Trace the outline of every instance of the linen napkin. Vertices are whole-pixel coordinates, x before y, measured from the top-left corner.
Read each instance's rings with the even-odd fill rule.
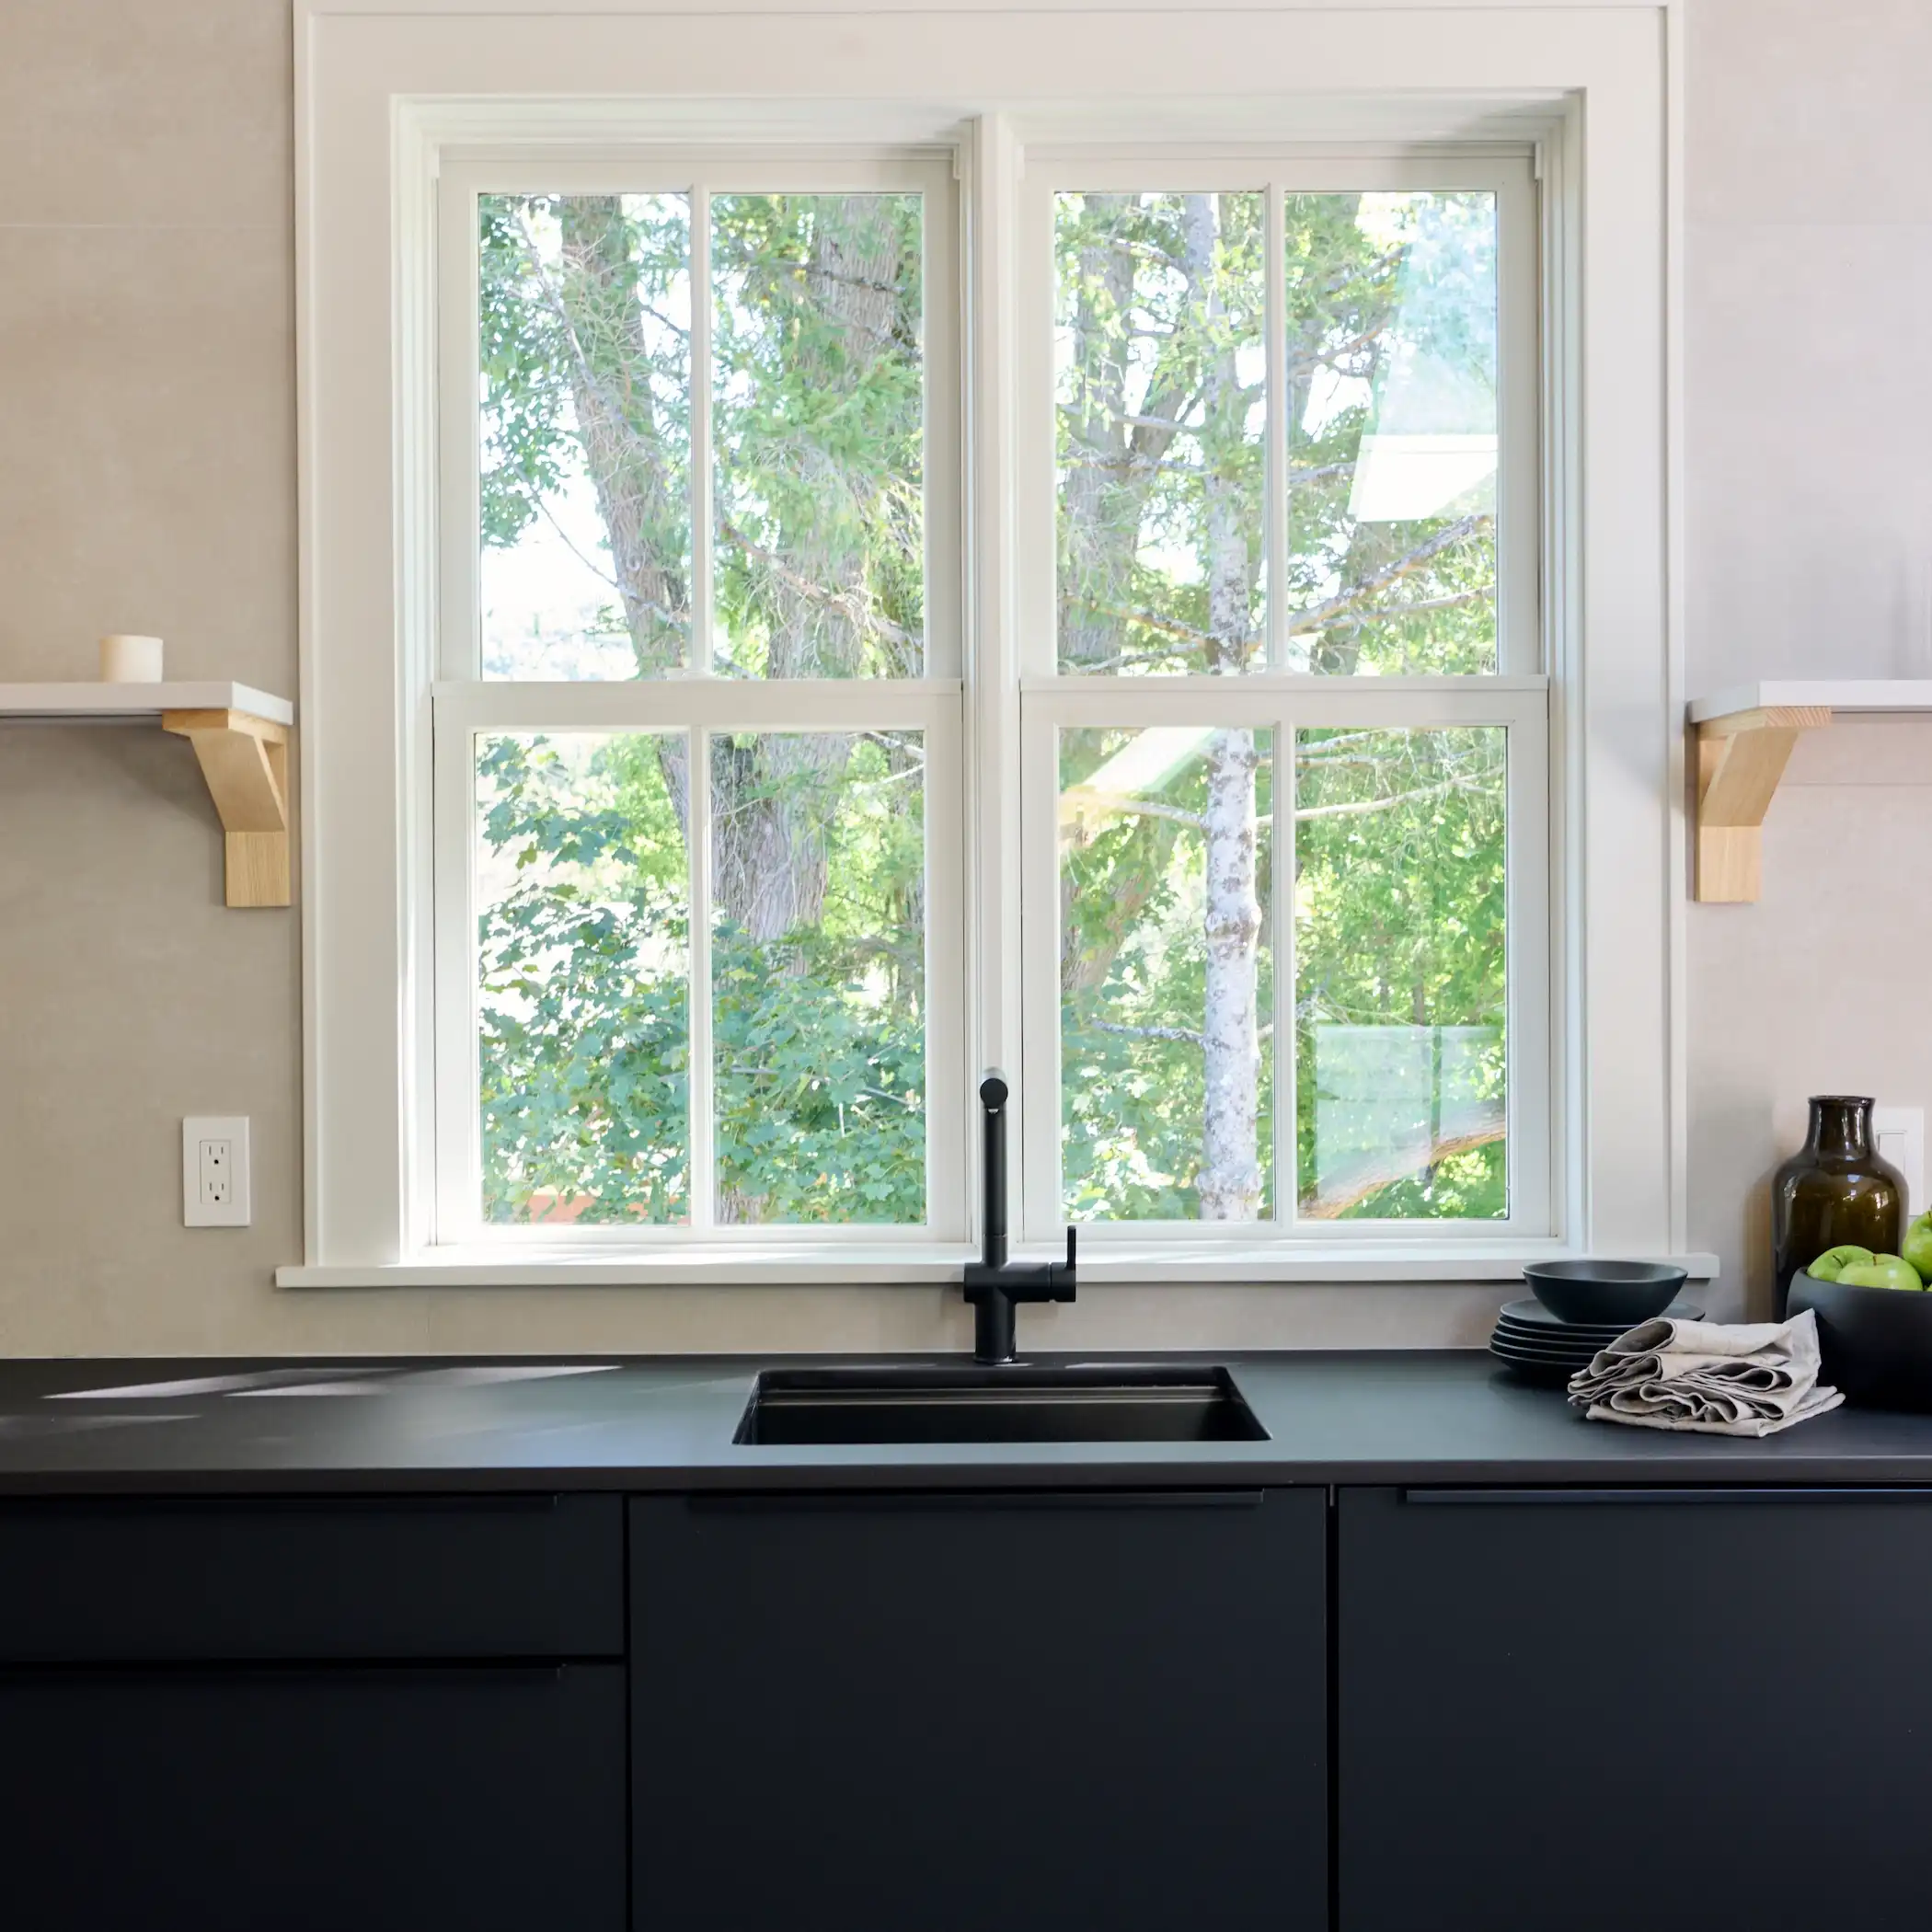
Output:
[[[1818,1383],[1821,1357],[1814,1314],[1809,1309],[1779,1324],[1724,1324],[1659,1317],[1640,1325],[1609,1344],[1569,1383],[1570,1401],[1592,1419],[1662,1429],[1761,1438],[1839,1406],[1843,1392]]]

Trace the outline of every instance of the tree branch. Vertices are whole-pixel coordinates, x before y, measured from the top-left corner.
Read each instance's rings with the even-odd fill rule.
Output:
[[[1381,1189],[1454,1156],[1503,1139],[1507,1127],[1501,1102],[1497,1102],[1491,1116],[1460,1132],[1436,1139],[1427,1147],[1367,1157],[1342,1175],[1319,1184],[1323,1190],[1299,1206],[1302,1220],[1335,1220]]]
[[[1325,627],[1334,617],[1360,604],[1364,598],[1412,573],[1429,559],[1467,538],[1490,519],[1487,512],[1469,514],[1448,525],[1385,567],[1318,605],[1289,615],[1287,628],[1290,634]]]
[[[1204,1036],[1199,1031],[1176,1027],[1157,1026],[1133,1026],[1101,1020],[1094,1020],[1087,1022],[1095,1030],[1113,1035],[1189,1044],[1204,1049]]]
[[[900,646],[908,646],[914,641],[910,633],[883,616],[868,602],[853,592],[834,591],[811,581],[791,568],[777,553],[754,542],[728,517],[720,516],[719,528],[729,542],[756,561],[790,590],[809,601],[844,613],[854,624]]]
[[[1169,804],[1121,795],[1098,792],[1084,787],[1073,787],[1064,795],[1061,807],[1063,819],[1079,822],[1095,811],[1128,814],[1171,821],[1199,831],[1206,829],[1203,816]]]
[[[1381,799],[1296,809],[1294,815],[1296,822],[1366,814],[1390,810],[1405,804],[1444,795],[1454,791],[1476,788],[1480,779],[1458,777],[1430,787]]]

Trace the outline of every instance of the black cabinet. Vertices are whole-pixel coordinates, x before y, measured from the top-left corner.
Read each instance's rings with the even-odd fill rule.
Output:
[[[1340,1932],[1529,1932],[1693,1928],[1732,1923],[1771,1932],[1825,1925],[1859,1928],[1925,1924],[1932,1890],[1924,1851],[1932,1786],[1932,1492],[1656,1490],[1342,1491],[1338,1542],[1338,1857]]]
[[[1326,1491],[950,1494],[639,1500],[632,1504],[634,1900],[637,1932],[1162,1932],[1210,1923],[1220,1932],[1309,1932],[1327,1924]]]
[[[625,1712],[621,1665],[206,1670],[201,1666],[0,1673],[0,1917],[18,1927],[196,1927],[201,1932],[424,1932],[437,1927],[526,1932],[538,1926],[619,1932],[626,1919]]]
[[[615,1496],[511,1495],[235,1499],[108,1498],[0,1503],[0,1663],[190,1660],[566,1658],[621,1656],[624,1645],[623,1502]]]

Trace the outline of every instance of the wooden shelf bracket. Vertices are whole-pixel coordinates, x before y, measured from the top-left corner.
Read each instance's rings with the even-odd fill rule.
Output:
[[[1828,706],[1759,707],[1711,718],[1696,725],[1698,780],[1695,899],[1699,903],[1756,903],[1762,891],[1762,823],[1801,731],[1830,725],[1834,713]]]
[[[161,720],[164,730],[190,739],[225,833],[225,903],[230,907],[287,907],[292,900],[287,768],[289,730],[278,722],[239,709],[164,710]]]

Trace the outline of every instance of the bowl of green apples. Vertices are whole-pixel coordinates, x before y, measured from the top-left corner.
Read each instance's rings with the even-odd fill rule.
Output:
[[[1793,1316],[1809,1307],[1815,1317],[1821,1345],[1823,1379],[1843,1390],[1848,1402],[1873,1407],[1932,1411],[1932,1213],[1913,1221],[1897,1254],[1879,1254],[1857,1246],[1837,1247],[1814,1259],[1792,1280],[1788,1306]]]

